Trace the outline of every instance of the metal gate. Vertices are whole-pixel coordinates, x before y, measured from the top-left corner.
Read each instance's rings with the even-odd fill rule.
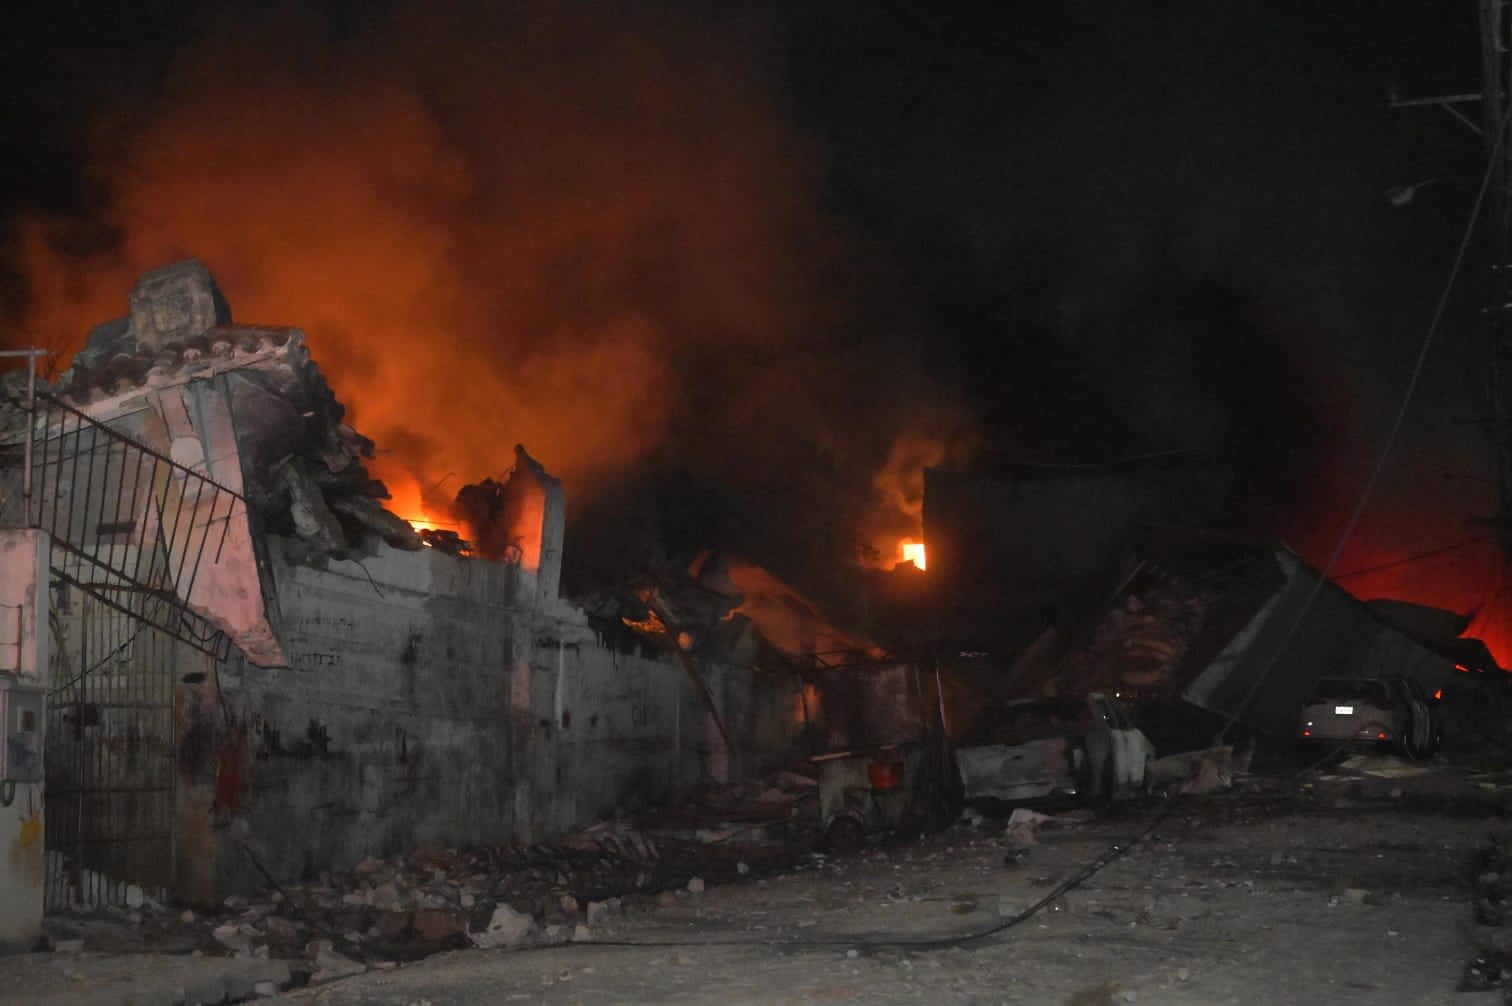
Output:
[[[140,896],[162,900],[172,885],[175,866],[174,826],[176,763],[174,700],[179,641],[128,610],[135,604],[111,603],[62,581],[55,581],[52,616],[55,641],[53,680],[59,684],[50,692],[46,744],[46,794],[47,910],[139,903]]]

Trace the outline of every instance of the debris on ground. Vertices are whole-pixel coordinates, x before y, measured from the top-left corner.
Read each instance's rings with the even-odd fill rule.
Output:
[[[1421,776],[1431,771],[1430,766],[1411,762],[1395,755],[1361,754],[1345,759],[1336,766],[1336,771],[1387,779],[1408,778]]]
[[[1235,771],[1232,746],[1219,746],[1211,748],[1165,756],[1154,760],[1149,767],[1153,784],[1160,788],[1172,788],[1184,795],[1204,795],[1232,788]]]
[[[1512,979],[1512,954],[1492,951],[1483,953],[1474,958],[1467,967],[1462,986],[1462,991],[1482,991],[1499,988],[1506,988]]]
[[[163,906],[139,891],[128,907],[98,905],[48,917],[51,950],[58,955],[147,952],[190,954],[247,961],[288,961],[288,980],[278,988],[321,983],[417,960],[442,951],[472,948],[514,948],[540,942],[588,942],[629,915],[655,906],[658,893],[701,894],[708,885],[768,874],[799,861],[814,848],[818,821],[814,780],[788,771],[742,786],[707,786],[685,807],[601,822],[539,845],[454,849],[430,843],[399,857],[368,856],[347,872],[323,873],[307,884],[288,886],[251,900],[233,896],[212,912]]]
[[[1004,834],[1004,840],[1011,850],[1020,851],[1026,850],[1038,844],[1037,832],[1039,827],[1055,820],[1051,816],[1025,808],[1016,808],[1010,814]]]
[[[1512,836],[1495,835],[1477,852],[1472,868],[1472,895],[1475,920],[1483,929],[1478,952],[1467,965],[1461,986],[1464,991],[1479,991],[1500,988],[1509,989],[1508,997],[1512,999],[1512,948],[1504,934],[1509,921],[1508,896],[1512,879]]]

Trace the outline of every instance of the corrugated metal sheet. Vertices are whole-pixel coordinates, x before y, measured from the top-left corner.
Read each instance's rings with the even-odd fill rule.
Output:
[[[1289,735],[1295,728],[1298,711],[1323,676],[1406,675],[1428,684],[1454,679],[1453,661],[1426,648],[1379,619],[1361,602],[1332,582],[1318,583],[1320,574],[1288,550],[1276,553],[1286,581],[1254,617],[1187,686],[1182,697],[1198,706],[1225,717],[1237,717],[1245,726],[1263,733]]]

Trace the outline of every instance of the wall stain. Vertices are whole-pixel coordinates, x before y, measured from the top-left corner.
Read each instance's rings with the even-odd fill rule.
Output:
[[[43,830],[41,812],[34,812],[21,820],[18,836],[12,843],[9,858],[12,871],[19,874],[28,887],[41,887],[45,880],[45,861],[42,845]]]

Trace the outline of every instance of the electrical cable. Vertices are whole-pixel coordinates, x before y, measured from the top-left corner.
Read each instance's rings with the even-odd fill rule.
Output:
[[[1345,546],[1354,533],[1383,474],[1402,428],[1453,291],[1484,208],[1487,194],[1506,139],[1509,124],[1512,120],[1512,104],[1503,118],[1479,188],[1445,282],[1417,353],[1399,404],[1366,483],[1325,565],[1319,572],[1296,617],[1255,680],[1226,720],[1217,738],[1220,742],[1227,737],[1239,718],[1250,705],[1300,629],[1338,562]]]
[[[795,951],[829,951],[843,948],[863,953],[894,951],[926,952],[967,948],[1023,924],[1071,891],[1079,887],[1152,835],[1174,809],[1175,801],[1168,797],[1145,825],[1128,841],[1111,843],[1103,852],[1020,912],[991,926],[970,932],[926,939],[882,940],[863,937],[747,938],[699,940],[593,940],[578,942],[527,945],[511,949],[512,954],[556,952],[565,949],[700,949],[724,947],[746,947]],[[1348,746],[1342,742],[1290,776],[1296,779],[1317,769]],[[249,848],[242,843],[243,849],[271,881],[271,877]],[[358,976],[350,974],[334,981],[346,981]]]
[[[514,952],[549,952],[565,948],[660,949],[694,949],[714,947],[756,947],[792,950],[829,950],[843,948],[872,953],[892,950],[925,952],[961,948],[984,941],[1026,922],[1071,891],[1079,887],[1149,837],[1172,812],[1174,801],[1167,798],[1140,830],[1128,840],[1115,842],[1081,868],[1055,885],[1044,895],[1020,912],[993,925],[970,932],[923,939],[884,939],[845,936],[796,938],[753,938],[693,940],[592,940],[579,943],[539,944],[515,948]]]
[[[794,950],[826,950],[844,948],[873,953],[888,950],[925,952],[968,947],[1014,928],[1031,919],[1068,893],[1082,885],[1151,836],[1175,809],[1176,801],[1168,797],[1136,834],[1126,841],[1114,842],[1084,866],[1052,887],[1050,891],[1016,914],[991,926],[965,933],[922,939],[883,939],[836,936],[832,937],[692,940],[593,940],[582,943],[542,944],[516,948],[516,952],[547,952],[568,947],[596,947],[626,949],[691,949],[711,947],[758,947]],[[1286,778],[1297,779],[1314,772],[1350,746],[1348,742],[1340,742]]]
[[[1479,545],[1495,545],[1495,541],[1488,539],[1471,539],[1454,544],[1413,554],[1393,561],[1338,574],[1333,578],[1337,581],[1343,581],[1418,563],[1463,549]]]
[[[1476,627],[1487,621],[1491,607],[1501,594],[1505,583],[1505,559],[1498,554],[1495,559],[1492,577],[1486,594],[1473,611],[1471,621],[1462,635],[1471,638],[1481,638],[1481,633]]]

